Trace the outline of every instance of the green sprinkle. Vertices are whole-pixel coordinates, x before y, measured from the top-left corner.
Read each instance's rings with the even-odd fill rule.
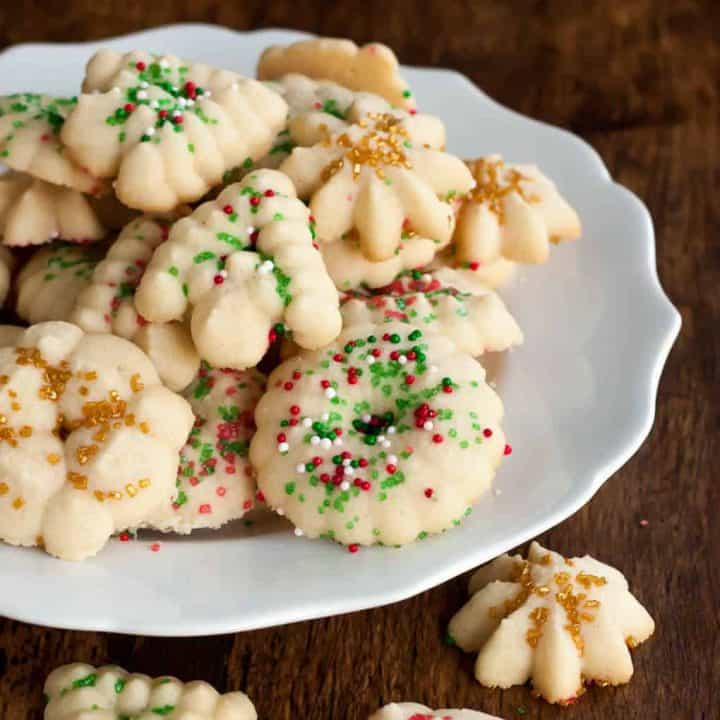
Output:
[[[94,687],[96,683],[97,677],[96,673],[92,673],[82,678],[80,678],[72,682],[72,688],[74,689],[84,687]]]
[[[296,487],[296,483],[294,482],[288,482],[285,486],[285,491],[288,496],[290,496],[294,494]]]
[[[152,709],[151,712],[156,715],[165,716],[171,714],[175,708],[175,705],[166,705],[158,707]]]
[[[176,277],[179,275],[179,271],[177,267],[176,266],[172,266],[166,271],[172,276]]]

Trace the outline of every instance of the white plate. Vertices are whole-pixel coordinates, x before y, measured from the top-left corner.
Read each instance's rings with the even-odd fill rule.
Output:
[[[555,182],[583,218],[583,239],[554,249],[549,264],[523,271],[517,282],[503,293],[526,334],[526,343],[504,360],[498,386],[506,405],[506,430],[515,451],[502,466],[495,484],[503,494],[488,493],[461,528],[400,550],[374,548],[353,555],[333,543],[295,538],[287,525],[277,519],[184,538],[161,537],[161,552],[151,552],[146,538],[130,543],[112,542],[97,558],[78,565],[55,560],[37,550],[0,547],[0,612],[8,617],[59,627],[155,635],[203,635],[257,628],[368,608],[406,598],[445,581],[537,535],[577,511],[638,448],[651,428],[660,372],[680,326],[680,317],[661,290],[656,273],[652,221],[644,205],[629,191],[613,182],[599,157],[587,144],[568,132],[529,119],[499,106],[462,76],[447,70],[406,68],[405,72],[423,110],[442,116],[448,130],[449,150],[466,157],[500,151],[508,160],[537,162]],[[303,35],[284,31],[238,33],[203,25],[176,25],[99,43],[63,45],[27,45],[11,48],[0,55],[0,93],[24,90],[76,94],[85,60],[100,46],[168,52],[252,74],[258,54],[267,44],[292,42]]]

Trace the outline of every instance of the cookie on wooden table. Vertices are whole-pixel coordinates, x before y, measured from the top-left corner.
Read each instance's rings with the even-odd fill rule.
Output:
[[[376,711],[368,720],[500,720],[499,718],[475,710],[465,709],[444,709],[432,710],[426,706],[415,703],[392,703]]]

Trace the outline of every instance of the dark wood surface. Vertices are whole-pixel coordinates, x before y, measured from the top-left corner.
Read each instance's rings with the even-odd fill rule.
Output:
[[[620,689],[591,689],[576,706],[563,711],[534,699],[526,686],[503,692],[484,689],[472,679],[472,660],[439,642],[445,624],[464,599],[463,577],[400,604],[350,615],[233,636],[190,639],[156,639],[49,630],[0,619],[0,719],[7,720],[41,719],[42,681],[51,668],[68,661],[113,662],[150,674],[171,673],[186,679],[202,678],[222,689],[244,689],[256,703],[261,719],[364,720],[373,709],[390,700],[412,699],[436,706],[471,706],[508,718],[532,718],[717,720],[720,716],[720,538],[718,466],[720,462],[720,121],[720,9],[715,0],[588,2],[584,0],[481,2],[390,2],[258,1],[230,2],[153,0],[149,2],[3,2],[0,8],[0,43],[86,40],[174,21],[204,20],[240,29],[283,26],[391,44],[404,63],[455,67],[507,106],[578,132],[600,152],[614,177],[647,201],[656,223],[659,273],[665,288],[682,313],[684,327],[663,375],[654,430],[637,455],[608,482],[586,508],[541,538],[548,546],[570,554],[589,552],[625,570],[635,592],[658,621],[657,634],[634,653],[635,678]]]

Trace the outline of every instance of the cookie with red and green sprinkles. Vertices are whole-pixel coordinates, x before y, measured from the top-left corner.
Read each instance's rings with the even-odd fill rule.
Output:
[[[0,162],[9,167],[53,184],[72,188],[87,193],[97,194],[103,190],[103,184],[85,168],[70,158],[60,138],[60,134],[67,117],[77,105],[77,97],[54,97],[33,93],[18,93],[0,97]]]
[[[150,322],[168,322],[189,317],[193,340],[200,356],[213,366],[243,369],[256,366],[274,341],[289,332],[297,344],[310,349],[321,347],[335,338],[341,329],[338,295],[313,241],[313,224],[308,209],[296,196],[294,187],[288,177],[278,171],[258,170],[222,191],[217,198],[201,205],[192,214],[173,225],[167,242],[158,247],[140,283],[135,300],[137,310]]]
[[[486,384],[484,367],[444,336],[402,323],[351,327],[323,350],[303,352],[281,364],[269,377],[267,390],[255,412],[257,431],[251,443],[250,457],[257,474],[258,486],[269,506],[292,521],[298,535],[331,538],[356,550],[359,545],[401,545],[456,526],[490,485],[498,465],[509,452],[501,425],[503,407],[499,396]]]
[[[172,55],[159,56],[140,51],[123,54],[103,49],[89,61],[81,95],[61,130],[62,140],[73,159],[98,177],[115,179],[114,186],[118,198],[127,206],[149,212],[168,212],[181,203],[198,200],[222,180],[224,172],[243,163],[262,157],[269,151],[277,134],[284,126],[287,108],[282,98],[261,83],[228,71],[182,60]]]
[[[265,377],[255,369],[242,371],[226,369],[215,369],[204,363],[193,382],[183,393],[196,417],[196,422],[181,453],[175,493],[151,524],[161,530],[187,533],[200,528],[217,528],[230,521],[241,517],[255,505],[257,490],[254,474],[248,458],[249,444],[255,430],[254,410],[265,389]]]
[[[341,309],[344,327],[372,322],[379,325],[398,321],[412,324],[446,335],[455,342],[458,348],[475,356],[488,352],[503,351],[522,342],[522,332],[500,297],[469,275],[447,268],[433,270],[415,270],[403,273],[389,286],[375,290],[365,288],[343,294]]]

